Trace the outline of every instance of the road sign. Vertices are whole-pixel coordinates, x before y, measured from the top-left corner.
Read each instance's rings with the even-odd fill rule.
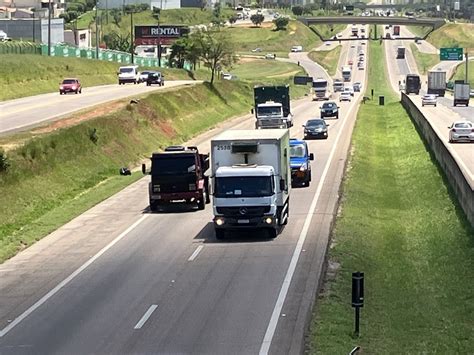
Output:
[[[463,60],[463,48],[441,48],[440,51],[440,60],[443,61],[447,61],[451,60],[456,61]]]

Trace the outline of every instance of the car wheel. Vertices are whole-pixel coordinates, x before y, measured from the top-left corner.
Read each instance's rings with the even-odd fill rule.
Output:
[[[63,95],[62,91],[59,91],[60,95]]]
[[[79,93],[82,94],[82,89],[81,90],[80,88]]]
[[[75,92],[76,96],[78,94],[78,90],[76,90]]]

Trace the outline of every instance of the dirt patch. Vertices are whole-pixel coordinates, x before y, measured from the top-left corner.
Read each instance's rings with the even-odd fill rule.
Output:
[[[256,26],[252,23],[236,24],[233,25],[233,27],[248,28],[270,28],[274,27],[274,24],[271,22],[265,22],[260,25],[261,26]]]
[[[250,57],[240,57],[238,61],[238,64],[249,63],[259,61],[263,59],[261,59]]]
[[[170,122],[166,121],[160,121],[158,124],[158,126],[164,134],[166,137],[170,138],[175,137],[176,133],[175,129],[174,128]]]
[[[69,127],[88,120],[115,112],[125,107],[127,103],[121,102],[110,102],[112,103],[103,104],[91,110],[81,113],[53,122],[47,126],[32,130],[32,135],[38,135],[52,132],[59,129]]]
[[[280,74],[279,74],[268,76],[268,78],[272,78],[285,77],[292,76],[297,74],[301,71],[297,70],[295,71],[287,72]]]

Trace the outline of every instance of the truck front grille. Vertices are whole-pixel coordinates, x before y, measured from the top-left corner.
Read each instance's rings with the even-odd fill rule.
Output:
[[[249,217],[254,216],[260,216],[266,213],[270,212],[271,206],[241,206],[239,207],[217,207],[216,209],[217,213],[225,216],[234,217],[241,217],[245,216]]]

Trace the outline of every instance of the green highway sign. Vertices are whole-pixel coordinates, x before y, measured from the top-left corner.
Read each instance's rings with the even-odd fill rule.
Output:
[[[451,61],[449,60],[456,61],[463,60],[463,48],[440,48],[440,60],[443,61]]]

